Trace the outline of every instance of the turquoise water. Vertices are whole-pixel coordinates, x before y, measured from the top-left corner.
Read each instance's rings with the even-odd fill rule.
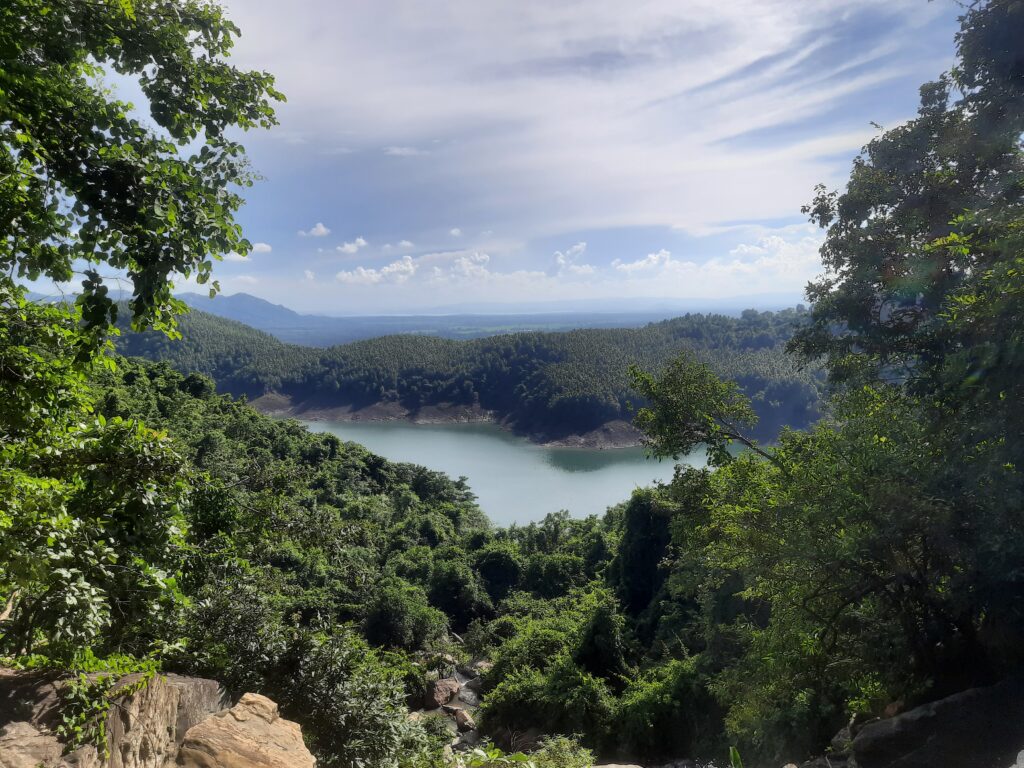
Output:
[[[465,475],[484,512],[497,524],[526,523],[543,518],[546,514],[564,509],[578,517],[603,513],[607,507],[627,499],[633,489],[672,478],[674,462],[648,459],[641,448],[606,450],[541,447],[491,424],[416,425],[405,422],[357,422],[305,421],[312,431],[331,433],[344,440],[354,441],[391,460],[416,463],[448,474],[454,478]],[[682,463],[704,465],[704,454],[699,452]]]

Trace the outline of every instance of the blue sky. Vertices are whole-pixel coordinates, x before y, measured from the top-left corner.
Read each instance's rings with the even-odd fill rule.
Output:
[[[234,55],[238,64],[272,71],[288,98],[276,130],[246,138],[253,166],[265,179],[250,190],[240,220],[257,249],[248,259],[229,258],[215,270],[227,294],[242,290],[304,311],[325,313],[410,312],[470,302],[503,308],[525,302],[618,298],[718,298],[779,293],[798,299],[807,280],[822,271],[816,254],[821,237],[799,213],[816,183],[841,184],[859,147],[873,135],[872,120],[888,128],[913,115],[919,86],[951,66],[958,7],[952,0],[826,2],[758,0],[438,0],[428,3],[409,0],[228,0],[229,14],[244,32]]]

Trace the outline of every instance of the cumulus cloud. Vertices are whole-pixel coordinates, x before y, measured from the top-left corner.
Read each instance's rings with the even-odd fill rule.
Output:
[[[618,258],[612,262],[613,268],[628,275],[649,274],[663,269],[672,263],[671,253],[667,249],[662,249],[655,253],[651,253],[641,259],[629,262],[624,262]]]
[[[297,234],[301,237],[324,237],[330,234],[331,230],[321,222],[318,222],[308,230],[299,230]]]
[[[449,230],[449,234],[454,237],[461,237],[463,233],[460,227],[455,227]]]
[[[268,253],[272,252],[272,247],[270,244],[262,242],[257,242],[253,244],[252,251],[255,253]]]
[[[411,249],[415,246],[410,240],[404,239],[398,243],[398,247],[405,249]]]
[[[488,265],[490,261],[490,256],[485,253],[475,253],[460,255],[455,258],[451,267],[451,274],[465,278],[481,278],[489,275]]]
[[[350,242],[346,242],[336,248],[336,251],[347,254],[355,254],[361,249],[367,246],[368,242],[361,236]]]
[[[576,276],[587,276],[595,274],[596,269],[593,265],[585,263],[579,263],[587,248],[587,243],[582,241],[575,244],[564,251],[556,251],[553,255],[553,264],[548,271],[549,276],[569,275]]]
[[[309,282],[313,282],[315,278],[315,274],[312,270],[308,270],[308,269],[303,272],[305,280]]]
[[[411,257],[406,256],[379,269],[359,266],[351,270],[343,270],[338,272],[335,277],[338,282],[351,285],[373,285],[383,283],[404,283],[417,273],[418,266]]]

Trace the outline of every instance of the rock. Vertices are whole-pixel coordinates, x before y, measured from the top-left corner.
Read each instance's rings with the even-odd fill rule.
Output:
[[[456,725],[460,732],[465,733],[473,730],[477,727],[471,714],[467,711],[463,709],[458,709],[454,715]]]
[[[830,745],[831,755],[840,756],[844,756],[849,753],[853,739],[851,727],[848,725],[841,729],[831,740]]]
[[[470,666],[478,675],[485,675],[492,670],[494,666],[493,662],[486,660],[478,660],[473,662]]]
[[[107,721],[108,743],[110,747],[109,768],[164,768],[173,764],[180,745],[189,729],[213,714],[222,711],[229,703],[219,684],[211,680],[168,675],[155,677],[137,692],[115,699]],[[118,688],[129,686],[138,681],[139,675],[130,675],[117,683]]]
[[[860,768],[934,768],[938,766],[969,766],[973,768],[1006,768],[1013,765],[1024,742],[1024,677],[1018,676],[989,687],[971,689],[910,710],[896,716],[864,725],[852,741],[853,762]]]
[[[482,740],[478,730],[473,729],[460,735],[453,746],[456,751],[468,751],[478,746]]]
[[[464,686],[459,692],[457,696],[458,701],[468,707],[474,708],[479,707],[481,703],[481,699],[478,693],[468,687]]]
[[[469,680],[469,681],[464,684],[464,688],[469,691],[478,695],[482,693],[482,679],[478,677]]]
[[[181,768],[314,768],[315,760],[304,744],[298,724],[280,718],[276,703],[263,696],[247,692],[233,708],[208,718],[188,730],[178,753],[177,762]]]
[[[459,692],[460,686],[457,680],[453,678],[446,678],[434,681],[431,681],[428,685],[424,700],[424,709],[434,709],[442,706],[446,704]]]
[[[60,760],[63,751],[60,743],[53,735],[41,733],[28,722],[18,721],[9,724],[0,729],[0,768],[36,768],[41,765],[48,768],[57,764]]]
[[[62,762],[77,768],[97,768],[102,764],[107,768],[167,768],[174,765],[179,746],[187,730],[197,723],[231,705],[224,692],[216,681],[173,675],[157,675],[136,691],[116,696],[111,703],[106,724],[110,760],[104,762],[95,746],[86,745],[65,756]],[[58,675],[0,669],[0,727],[21,716],[28,725],[39,732],[51,731],[59,724],[63,688],[68,682]],[[140,675],[129,675],[117,681],[113,690],[127,689],[140,679]]]

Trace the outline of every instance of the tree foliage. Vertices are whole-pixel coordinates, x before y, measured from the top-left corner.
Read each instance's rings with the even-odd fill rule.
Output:
[[[171,298],[176,275],[208,283],[213,259],[230,252],[247,253],[251,246],[231,217],[243,201],[233,187],[251,183],[243,148],[229,129],[271,126],[275,122],[271,102],[281,98],[267,73],[242,71],[226,61],[239,31],[216,3],[170,0],[11,0],[0,9],[0,229],[0,265],[6,273],[33,280],[42,277],[65,283],[84,273],[79,300],[85,325],[103,328],[115,319],[117,306],[108,294],[106,268],[132,282],[131,312],[137,324],[167,326],[183,305]],[[123,79],[136,82],[145,99],[146,118],[118,96],[112,82]]]

